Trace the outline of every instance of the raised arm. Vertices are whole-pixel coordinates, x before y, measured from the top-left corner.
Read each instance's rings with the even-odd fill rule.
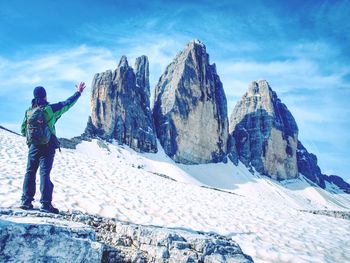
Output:
[[[56,104],[51,104],[51,107],[56,119],[56,120],[60,118],[61,117],[63,113],[67,112],[76,102],[85,88],[86,87],[84,82],[82,82],[78,85],[80,86],[76,85],[76,87],[77,91],[70,97],[66,100],[62,102],[54,103]]]

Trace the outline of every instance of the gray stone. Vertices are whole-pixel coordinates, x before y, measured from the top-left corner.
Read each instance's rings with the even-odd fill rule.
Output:
[[[188,164],[194,164],[216,162],[222,161],[226,157],[228,132],[227,103],[222,84],[219,77],[216,72],[215,64],[209,65],[209,56],[206,52],[206,48],[204,44],[199,41],[192,41],[187,45],[183,51],[178,54],[172,63],[168,65],[155,88],[153,115],[159,140],[167,155],[177,162]]]
[[[279,180],[294,178],[301,174],[309,180],[322,188],[326,189],[328,183],[345,192],[350,194],[350,184],[344,181],[341,177],[334,175],[329,176],[322,173],[317,163],[317,157],[306,149],[298,139],[298,127],[292,115],[285,105],[280,100],[265,79],[257,82],[255,81],[250,84],[248,91],[236,105],[230,117],[230,133],[228,141],[228,157],[237,165],[238,159],[253,171],[253,168],[260,173]],[[326,190],[332,191],[330,188]]]
[[[280,100],[265,80],[250,83],[248,91],[236,105],[230,117],[230,136],[234,139],[235,147],[231,149],[233,155],[238,155],[239,160],[247,166],[252,167],[260,173],[279,180],[298,177],[297,157],[296,154],[298,139],[298,127],[292,115],[285,105]]]
[[[0,219],[0,262],[92,262],[101,262],[103,250],[103,244],[96,242],[95,232],[92,228],[82,224],[69,222],[64,220],[60,220],[48,218],[24,217],[19,218],[3,216]]]
[[[52,260],[46,255],[56,247],[60,248],[54,255],[61,258],[55,262],[100,262],[102,252],[102,262],[159,262],[163,263],[200,262],[253,262],[251,258],[243,253],[238,244],[231,239],[224,236],[200,232],[139,225],[90,215],[74,211],[57,215],[44,213],[37,211],[30,211],[7,209],[0,209],[0,220],[24,221],[35,218],[36,222],[32,221],[28,230],[16,233],[16,237],[13,237],[13,242],[8,242],[6,229],[0,223],[0,256],[5,255],[1,259],[8,260],[13,257],[18,261],[28,253],[19,253],[18,258],[16,258],[18,249],[25,239],[33,240],[37,238],[32,229],[38,229],[46,235],[39,236],[46,241],[41,243],[41,253],[46,253],[42,259]],[[40,262],[34,253],[30,252],[34,262]],[[65,252],[72,250],[72,257],[67,259]],[[2,254],[5,248],[11,249],[11,253]],[[40,222],[49,223],[48,229],[44,226]],[[79,239],[80,244],[74,245],[75,239]],[[61,248],[62,244],[70,244],[65,248]],[[36,243],[34,242],[31,248],[36,251],[34,247]],[[15,223],[22,229],[21,223]],[[66,226],[61,230],[62,224]],[[89,251],[89,243],[91,248]]]
[[[136,58],[135,67],[134,65],[136,81],[136,86],[140,88],[142,91],[140,92],[141,96],[141,100],[142,108],[147,110],[149,114],[151,114],[150,109],[150,94],[149,73],[149,66],[148,59],[145,55],[140,57]]]
[[[116,139],[119,143],[129,145],[133,150],[144,152],[157,152],[157,143],[156,136],[149,99],[150,90],[149,83],[149,65],[147,57],[143,56],[136,59],[135,70],[128,65],[127,57],[123,56],[120,61],[117,69],[113,72],[109,70],[103,73],[96,74],[93,80],[92,86],[91,103],[91,112],[85,132],[89,137],[97,137],[108,140]]]

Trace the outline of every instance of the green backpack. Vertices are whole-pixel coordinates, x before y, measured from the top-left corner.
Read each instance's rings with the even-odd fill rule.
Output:
[[[26,132],[27,144],[30,145],[32,144],[36,146],[45,145],[50,141],[51,133],[51,132],[45,120],[45,116],[44,113],[45,111],[43,106],[38,106],[40,107],[35,107],[28,110],[26,114],[27,114]]]

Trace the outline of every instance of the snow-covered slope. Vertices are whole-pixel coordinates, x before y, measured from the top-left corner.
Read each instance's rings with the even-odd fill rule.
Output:
[[[74,209],[142,224],[215,232],[229,236],[239,243],[245,253],[253,257],[256,262],[350,262],[350,221],[348,220],[306,213],[299,210],[322,209],[350,211],[350,196],[342,193],[331,193],[317,187],[312,186],[303,178],[286,181],[282,184],[263,176],[253,175],[241,164],[237,167],[230,163],[186,166],[176,164],[161,151],[156,154],[139,154],[126,147],[96,141],[84,142],[78,145],[76,150],[62,149],[61,153],[57,152],[52,175],[55,186],[54,193],[54,204],[62,210]],[[25,170],[27,149],[24,138],[0,129],[0,207],[16,207],[19,203],[23,178]],[[41,198],[38,192],[35,199]]]

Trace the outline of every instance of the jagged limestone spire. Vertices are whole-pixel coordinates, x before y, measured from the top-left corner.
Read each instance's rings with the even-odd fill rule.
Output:
[[[298,139],[298,127],[292,115],[285,105],[280,100],[277,95],[271,88],[266,80],[253,81],[249,86],[247,92],[236,105],[230,117],[230,136],[235,142],[236,152],[240,161],[246,165],[255,168],[259,173],[264,174],[276,179],[286,179],[298,177],[297,157],[296,154]]]
[[[226,154],[227,137],[228,133],[227,104],[222,84],[214,66],[209,64],[209,56],[206,52],[206,47],[201,41],[191,41],[175,58],[171,64],[169,64],[156,86],[155,90],[153,115],[155,122],[158,137],[166,153],[177,162],[191,164],[214,162],[222,161]]]

